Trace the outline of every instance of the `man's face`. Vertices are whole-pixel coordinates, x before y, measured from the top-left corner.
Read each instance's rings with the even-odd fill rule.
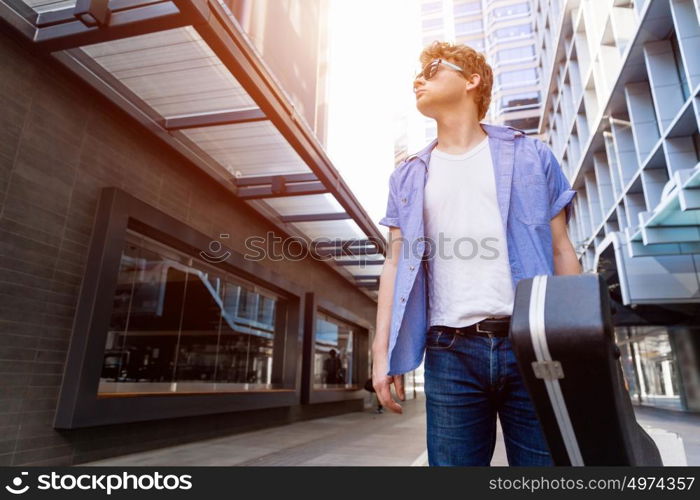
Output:
[[[453,107],[461,100],[467,98],[467,86],[469,83],[462,73],[444,64],[439,64],[437,68],[437,72],[427,81],[421,72],[414,80],[413,85],[416,101],[416,106],[419,112],[428,117],[435,118],[441,110],[449,107]]]

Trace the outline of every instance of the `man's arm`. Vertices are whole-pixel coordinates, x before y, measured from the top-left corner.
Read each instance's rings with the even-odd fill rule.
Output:
[[[388,349],[394,288],[398,262],[400,255],[403,240],[400,228],[391,226],[388,251],[380,278],[375,335],[372,347],[373,361],[372,374],[373,386],[381,404],[393,412],[402,414],[402,407],[391,397],[390,384],[394,383],[397,395],[401,400],[405,400],[405,394],[402,377],[385,375],[388,371]]]
[[[566,222],[566,210],[561,210],[550,222],[552,237],[554,272],[555,275],[562,275],[581,274],[582,270],[576,255],[575,250],[568,236]]]

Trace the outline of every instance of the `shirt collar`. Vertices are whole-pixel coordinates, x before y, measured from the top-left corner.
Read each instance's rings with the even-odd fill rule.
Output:
[[[495,138],[507,140],[513,140],[516,134],[521,134],[522,132],[507,126],[502,125],[490,124],[480,122],[482,128],[490,138]],[[427,146],[417,153],[406,158],[406,163],[414,158],[418,158],[427,166],[429,162],[430,155],[433,149],[437,144],[438,141],[437,138],[430,142]]]

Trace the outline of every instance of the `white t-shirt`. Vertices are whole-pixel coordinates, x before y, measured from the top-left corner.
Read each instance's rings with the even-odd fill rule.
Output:
[[[428,271],[429,325],[465,327],[491,316],[512,315],[514,293],[513,293],[506,237],[498,205],[491,153],[488,137],[464,154],[450,154],[432,149],[424,194],[424,223],[429,251],[427,266]]]

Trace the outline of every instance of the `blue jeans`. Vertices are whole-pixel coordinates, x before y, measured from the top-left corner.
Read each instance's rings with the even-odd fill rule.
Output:
[[[519,371],[509,337],[459,335],[434,325],[427,332],[425,360],[425,383],[428,461],[430,466],[489,466],[494,451],[496,439],[496,414],[500,418],[509,466],[533,466],[554,465],[537,416]]]

